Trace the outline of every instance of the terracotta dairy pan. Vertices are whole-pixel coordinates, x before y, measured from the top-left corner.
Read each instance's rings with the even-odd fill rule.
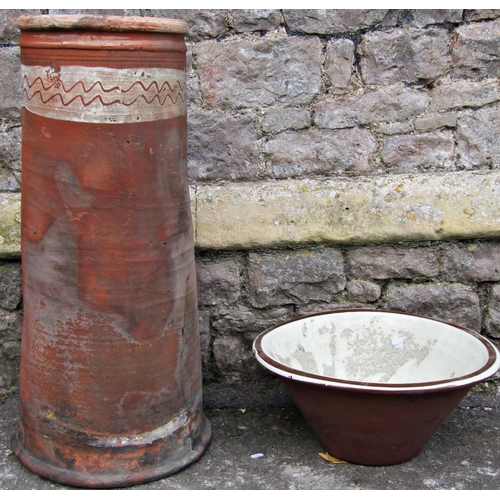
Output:
[[[316,435],[323,448],[333,456],[354,463],[369,465],[386,465],[400,463],[414,458],[422,449],[444,420],[474,385],[491,377],[500,367],[498,351],[488,340],[469,330],[444,322],[405,313],[368,310],[344,310],[308,315],[279,325],[264,332],[255,340],[253,350],[258,361],[269,370],[278,375]]]
[[[30,470],[55,481],[85,487],[109,487],[140,483],[171,474],[200,457],[210,440],[210,426],[202,411],[201,372],[193,235],[186,164],[187,152],[185,22],[177,20],[86,15],[19,17],[22,75],[22,264],[24,311],[21,366],[21,421],[12,443],[14,452]]]

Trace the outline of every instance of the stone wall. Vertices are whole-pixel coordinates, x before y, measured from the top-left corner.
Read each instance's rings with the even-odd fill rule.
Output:
[[[117,10],[104,13],[184,18],[189,23],[188,58],[189,168],[196,238],[201,332],[206,400],[212,405],[277,403],[281,393],[275,390],[274,379],[257,366],[251,352],[251,342],[261,330],[299,314],[348,306],[398,309],[446,319],[500,340],[500,142],[500,10]],[[5,259],[0,266],[0,391],[17,385],[21,317],[19,254],[19,215],[20,133],[18,32],[14,21],[21,11],[0,11],[0,204],[0,256]]]

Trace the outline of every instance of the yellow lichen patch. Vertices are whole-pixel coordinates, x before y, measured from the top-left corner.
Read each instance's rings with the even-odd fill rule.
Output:
[[[406,219],[410,220],[414,222],[416,222],[416,217],[414,213],[410,211],[407,211],[405,215]]]

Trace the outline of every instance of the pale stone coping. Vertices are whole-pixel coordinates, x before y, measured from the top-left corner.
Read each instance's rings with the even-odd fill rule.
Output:
[[[190,187],[197,249],[242,249],[265,248],[312,244],[373,244],[406,241],[424,241],[500,237],[500,172],[455,172],[407,175],[393,175],[370,178],[313,180],[289,180],[236,183]],[[0,194],[0,258],[15,258],[20,256],[20,194]]]
[[[310,244],[372,244],[403,241],[419,241],[500,237],[500,172],[484,172],[457,172],[390,176],[336,180],[286,180],[261,183],[243,183],[198,187],[195,192],[196,207],[195,218],[196,245],[200,249],[241,248],[258,248]]]
[[[20,193],[0,193],[0,258],[8,259],[20,257],[20,234],[21,208]]]

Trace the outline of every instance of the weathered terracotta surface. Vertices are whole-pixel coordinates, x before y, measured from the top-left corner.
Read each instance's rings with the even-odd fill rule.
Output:
[[[321,387],[280,377],[280,378],[314,432],[321,446],[333,456],[350,462],[366,465],[392,465],[410,460],[419,454],[435,432],[472,387],[468,386],[452,390],[443,390],[435,392],[409,393],[372,393],[368,390],[364,391],[343,390],[338,388]]]
[[[137,31],[130,19],[120,25],[120,18],[69,19],[65,15],[60,23],[53,15],[49,30],[46,18],[20,19],[23,109],[22,248],[24,311],[21,371],[21,425],[12,442],[15,453],[28,468],[52,480],[80,486],[101,487],[139,483],[167,475],[198,459],[210,440],[210,427],[202,412],[201,371],[192,226],[186,164],[186,140],[185,44],[181,29],[169,30],[168,20],[164,22],[165,33],[158,32],[159,20],[152,20],[150,33],[143,18]],[[106,31],[106,20],[112,27],[123,31]]]

